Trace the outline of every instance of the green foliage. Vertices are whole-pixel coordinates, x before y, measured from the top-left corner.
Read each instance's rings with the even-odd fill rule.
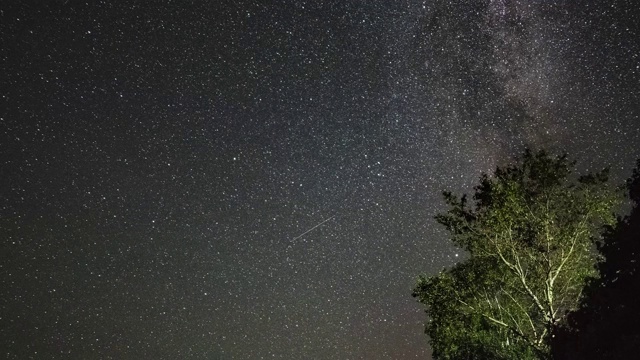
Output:
[[[640,303],[637,296],[640,292],[640,158],[631,177],[627,182],[628,195],[633,205],[629,215],[619,218],[615,226],[607,228],[598,244],[598,249],[603,258],[597,267],[600,277],[591,281],[584,291],[585,295],[578,310],[569,314],[567,323],[556,330],[553,345],[554,359],[636,359],[640,351]]]
[[[434,358],[439,359],[535,359],[530,349],[519,339],[514,340],[507,329],[495,326],[478,312],[474,311],[468,306],[461,306],[462,303],[473,304],[476,296],[475,291],[469,284],[474,284],[478,287],[489,287],[496,283],[502,282],[505,274],[500,274],[501,267],[490,258],[471,258],[466,262],[462,263],[450,270],[430,278],[420,277],[414,291],[414,296],[418,297],[419,301],[427,306],[430,319],[426,327],[426,332],[432,340],[432,347]]]
[[[606,186],[607,170],[575,178],[571,173],[574,163],[567,160],[566,156],[553,157],[544,151],[534,153],[527,150],[517,164],[496,170],[493,176],[483,175],[473,197],[475,206],[469,206],[466,196],[459,197],[447,192],[443,193],[450,210],[435,217],[450,232],[453,243],[469,253],[470,259],[432,277],[419,279],[413,293],[426,308],[429,319],[425,332],[430,336],[435,359],[468,359],[472,358],[519,359],[549,358],[549,337],[555,327],[564,322],[566,313],[576,308],[586,281],[596,275],[594,265],[597,261],[593,243],[603,224],[611,224],[614,220],[612,211],[619,197]]]

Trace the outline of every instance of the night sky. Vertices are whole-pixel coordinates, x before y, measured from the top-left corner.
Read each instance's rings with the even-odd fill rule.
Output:
[[[640,151],[640,23],[636,1],[536,0],[430,1],[88,1],[2,1],[0,14],[0,358],[15,359],[430,359],[424,311],[410,294],[418,274],[433,274],[463,258],[432,217],[444,208],[441,191],[470,192],[481,174],[511,160],[527,146],[567,152],[581,170],[594,170],[609,164],[616,183],[629,176]]]

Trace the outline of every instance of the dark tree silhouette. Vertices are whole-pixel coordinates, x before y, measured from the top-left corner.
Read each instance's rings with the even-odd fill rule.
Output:
[[[591,282],[586,291],[586,295],[581,308],[569,316],[568,326],[560,329],[556,335],[553,347],[556,359],[638,359],[640,354],[640,212],[640,158],[632,176],[626,183],[633,206],[630,215],[619,219],[617,225],[607,229],[598,249],[605,259],[597,266],[601,277]]]

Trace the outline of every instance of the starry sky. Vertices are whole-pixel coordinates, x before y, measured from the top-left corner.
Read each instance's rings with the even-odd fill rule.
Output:
[[[481,174],[509,161],[527,146],[567,152],[583,171],[611,165],[615,182],[627,178],[640,152],[640,19],[633,0],[556,0],[240,1],[95,1],[53,0],[4,2],[0,6],[0,320],[0,357],[15,359],[430,359],[424,312],[409,294],[418,274],[433,274],[463,258],[432,217],[444,208],[441,191],[470,192]]]

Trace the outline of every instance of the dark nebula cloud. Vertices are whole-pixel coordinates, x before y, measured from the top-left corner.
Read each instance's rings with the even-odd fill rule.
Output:
[[[423,331],[424,313],[409,293],[418,273],[435,273],[461,256],[431,218],[442,209],[441,190],[470,191],[480,175],[520,153],[526,145],[568,152],[584,171],[611,164],[616,182],[626,178],[640,152],[640,26],[634,1],[363,1],[245,1],[81,2],[65,1],[7,3],[0,6],[0,64],[3,74],[0,120],[0,232],[0,348],[7,358],[154,359],[398,359],[431,357]]]

